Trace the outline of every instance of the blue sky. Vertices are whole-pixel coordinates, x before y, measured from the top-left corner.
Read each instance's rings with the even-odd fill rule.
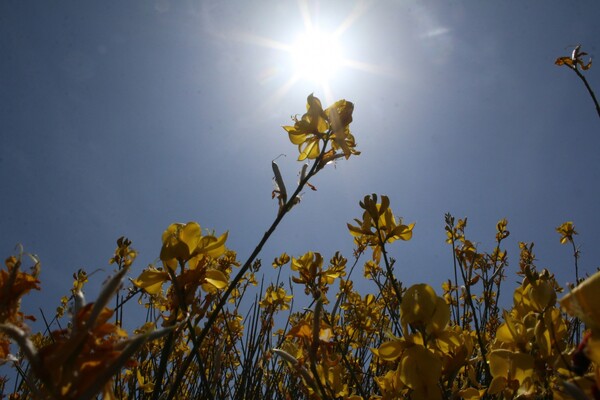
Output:
[[[271,159],[277,158],[289,187],[298,177],[297,150],[280,126],[290,124],[290,115],[303,113],[307,95],[312,92],[325,103],[342,98],[355,102],[353,129],[361,155],[322,170],[313,182],[319,191],[307,191],[261,254],[267,279],[273,274],[269,262],[283,251],[296,257],[309,250],[321,252],[327,260],[337,250],[351,258],[352,241],[345,224],[361,214],[358,202],[369,193],[389,195],[393,212],[416,224],[413,241],[392,246],[399,279],[408,284],[427,281],[436,287],[452,273],[451,249],[444,242],[444,212],[469,218],[468,234],[484,251],[492,248],[497,220],[508,218],[509,282],[516,279],[519,241],[535,242],[539,268],[549,267],[563,283],[574,280],[572,249],[560,245],[554,229],[564,221],[574,220],[582,253],[581,272],[595,272],[600,255],[599,173],[600,121],[585,89],[572,71],[553,65],[556,57],[567,55],[578,42],[592,55],[600,53],[599,1],[380,1],[372,2],[334,1],[305,3],[313,24],[326,32],[346,27],[338,38],[345,58],[354,62],[330,77],[327,88],[305,78],[289,84],[295,70],[289,54],[278,47],[291,44],[307,28],[297,1],[161,1],[33,2],[4,1],[0,3],[0,251],[7,258],[18,242],[42,259],[42,291],[30,297],[51,312],[69,290],[73,271],[102,269],[91,286],[97,286],[112,269],[108,264],[118,236],[128,236],[139,253],[132,277],[159,257],[161,232],[172,222],[198,221],[203,227],[229,233],[228,244],[244,261],[277,214],[277,202],[271,199],[272,184]],[[600,91],[598,68],[586,72],[591,85]]]

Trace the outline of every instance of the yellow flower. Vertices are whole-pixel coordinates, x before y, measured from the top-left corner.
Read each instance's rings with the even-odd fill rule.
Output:
[[[321,103],[319,99],[310,94],[307,99],[307,112],[299,119],[294,116],[295,126],[285,126],[283,127],[288,133],[290,141],[298,146],[300,152],[299,161],[306,159],[315,159],[320,153],[319,143],[329,129],[329,125],[327,121],[327,117],[323,111]]]
[[[291,307],[289,304],[293,298],[293,295],[287,295],[285,289],[281,286],[275,287],[272,283],[267,289],[264,296],[263,300],[260,301],[259,305],[264,308],[272,307],[273,310],[287,310]]]
[[[573,235],[576,235],[577,233],[574,228],[574,226],[573,222],[569,221],[568,221],[556,228],[556,231],[561,235],[560,242],[561,244],[565,244],[567,242],[572,242],[573,240]]]
[[[138,369],[136,374],[138,383],[138,388],[142,390],[145,393],[149,393],[153,392],[154,388],[154,383],[147,379],[142,376],[140,370]]]
[[[409,324],[424,333],[438,333],[444,330],[450,319],[450,310],[448,305],[442,297],[438,297],[432,287],[426,284],[419,284],[409,287],[403,297],[401,305],[401,319],[404,324]]]
[[[504,392],[506,397],[510,398],[514,395],[525,395],[535,388],[531,382],[534,371],[534,358],[528,354],[515,352],[503,349],[493,350],[489,355],[490,372],[493,378],[488,389],[488,393],[492,395],[498,394]]]
[[[364,243],[372,247],[373,251],[373,260],[379,263],[381,254],[381,247],[386,243],[391,243],[397,240],[407,241],[411,239],[415,224],[404,225],[401,217],[397,220],[389,206],[390,202],[388,196],[381,195],[381,203],[377,203],[377,195],[373,194],[365,197],[359,204],[364,210],[362,221],[356,218],[357,226],[347,224],[350,234],[355,237],[355,242],[360,243]]]
[[[351,102],[344,100],[338,101],[324,111],[319,99],[310,94],[307,99],[307,111],[300,119],[294,117],[294,126],[283,126],[293,144],[297,145],[300,153],[298,160],[316,159],[321,152],[320,143],[333,139],[331,154],[328,153],[327,161],[331,161],[341,156],[347,158],[352,154],[361,154],[355,149],[355,142],[348,125],[352,122],[352,114],[354,106]],[[335,154],[339,148],[343,151],[341,155]]]
[[[184,266],[187,262],[187,268],[183,269],[177,279],[179,283],[189,295],[200,285],[205,292],[213,292],[218,289],[224,289],[228,284],[228,275],[217,269],[209,268],[207,258],[212,259],[223,256],[226,251],[225,243],[227,238],[227,233],[218,237],[211,235],[202,236],[200,225],[194,221],[186,224],[177,223],[171,224],[163,233],[162,237],[163,245],[160,254],[160,258],[165,266],[165,271],[150,266],[131,282],[136,286],[145,290],[148,294],[156,295],[161,292],[163,283],[172,279],[167,270],[175,271],[178,265]]]
[[[352,114],[354,107],[353,103],[345,100],[340,100],[335,103],[326,110],[325,113],[329,122],[332,132],[333,146],[333,150],[342,149],[345,158],[348,159],[351,154],[360,154],[354,148],[355,145],[354,138],[350,132],[349,125],[352,121]]]
[[[166,266],[173,270],[177,267],[178,262],[185,262],[198,255],[206,255],[215,258],[225,253],[225,242],[227,238],[227,233],[224,234],[217,238],[211,235],[206,236],[202,236],[200,225],[196,222],[188,222],[187,224],[177,223],[171,224],[164,232],[162,236],[163,245],[161,249],[160,258]]]

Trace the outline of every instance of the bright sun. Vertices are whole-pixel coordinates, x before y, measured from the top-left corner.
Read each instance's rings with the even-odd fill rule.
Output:
[[[299,12],[302,18],[304,27],[303,32],[299,34],[294,42],[281,42],[271,38],[246,33],[241,37],[250,43],[282,51],[288,57],[287,61],[291,64],[292,71],[276,65],[266,69],[264,75],[266,79],[280,71],[287,73],[291,72],[289,78],[273,95],[271,101],[281,98],[291,87],[301,80],[310,82],[316,91],[320,91],[328,104],[334,98],[330,83],[345,68],[349,68],[366,71],[372,73],[387,73],[383,69],[375,65],[347,58],[343,51],[340,38],[369,8],[371,3],[359,1],[354,8],[344,19],[340,24],[334,24],[329,31],[319,29],[318,25],[313,23],[314,16],[309,9],[308,0],[298,0]],[[324,18],[318,18],[321,23],[325,22]]]
[[[310,30],[300,35],[291,47],[291,53],[297,78],[304,79],[323,85],[326,85],[329,79],[340,69],[343,59],[342,49],[335,35],[316,30]]]

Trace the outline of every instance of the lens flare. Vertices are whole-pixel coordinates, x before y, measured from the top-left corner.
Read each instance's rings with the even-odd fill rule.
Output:
[[[339,70],[343,63],[343,59],[342,48],[335,35],[316,30],[312,30],[304,33],[296,40],[292,47],[291,55],[294,63],[295,72],[299,78],[304,79],[318,83],[325,83]]]

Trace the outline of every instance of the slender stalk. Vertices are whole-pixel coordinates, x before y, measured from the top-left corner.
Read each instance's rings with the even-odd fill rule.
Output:
[[[464,271],[463,263],[458,259],[460,269],[465,287],[465,291],[466,295],[465,298],[466,302],[469,306],[473,315],[473,320],[475,327],[478,342],[483,361],[482,363],[485,371],[486,376],[485,380],[486,384],[490,382],[491,376],[489,366],[487,360],[487,354],[481,333],[481,329],[477,315],[476,309],[471,295],[469,279],[465,276]],[[474,259],[470,261],[473,263]],[[474,254],[473,258],[476,256]]]
[[[579,251],[572,237],[570,241],[573,249],[573,254],[575,266],[575,270],[576,280],[575,286],[578,286],[580,284],[579,269],[578,267]],[[581,327],[582,323],[580,319],[576,317],[573,317],[573,331],[574,339],[575,343],[580,343],[581,339]]]
[[[249,257],[240,269],[224,293],[216,307],[211,313],[209,318],[200,334],[198,335],[197,340],[199,345],[202,343],[231,294],[241,280],[278,226],[284,217],[297,202],[297,199],[309,180],[320,170],[322,160],[326,151],[329,140],[325,139],[323,145],[321,152],[315,160],[306,176],[300,181],[296,189],[292,195],[279,211],[275,219]],[[180,385],[184,375],[192,360],[194,354],[189,354],[182,364],[175,381],[167,398],[169,400],[173,399]]]
[[[583,82],[594,103],[597,112],[599,117],[600,117],[600,106],[596,97],[592,89],[584,75],[580,72],[576,65],[571,67],[574,70],[577,75]]]

